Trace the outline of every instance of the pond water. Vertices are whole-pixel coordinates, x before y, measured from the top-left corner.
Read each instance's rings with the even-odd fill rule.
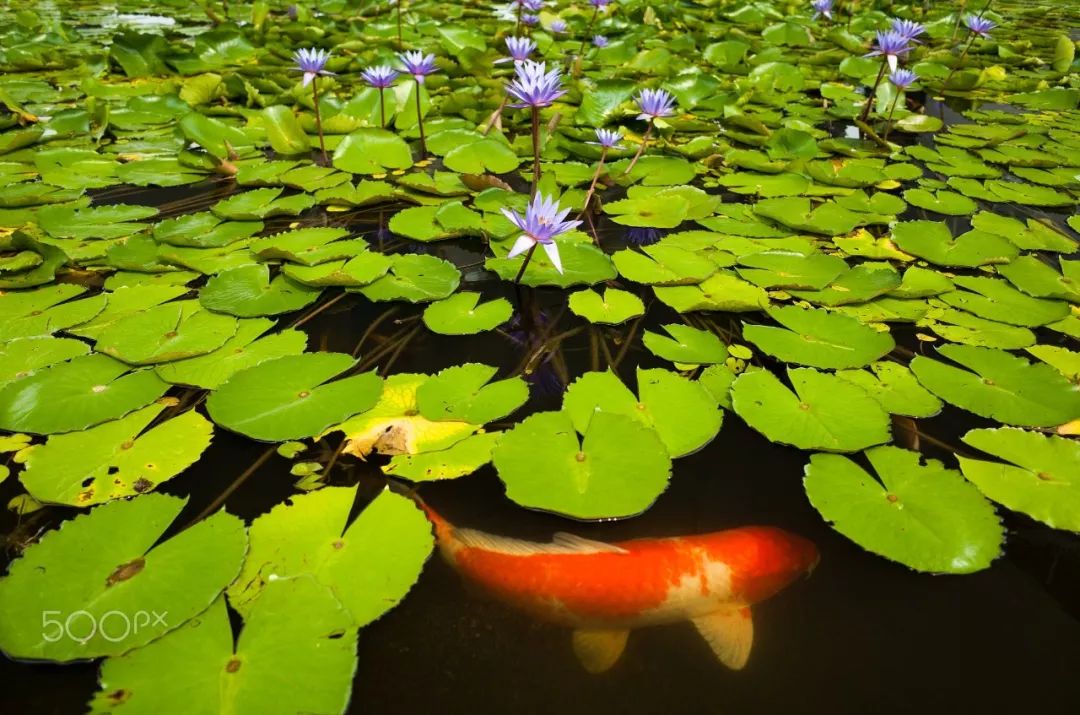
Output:
[[[832,528],[802,487],[809,452],[773,441],[725,408],[721,430],[705,446],[675,461],[669,484],[647,509],[631,518],[576,519],[514,502],[495,467],[487,463],[468,477],[421,483],[418,495],[453,524],[507,537],[545,543],[561,530],[601,542],[699,534],[752,525],[776,526],[813,541],[822,557],[813,574],[754,607],[754,644],[745,670],[725,669],[689,622],[634,630],[621,660],[606,674],[588,674],[574,657],[568,628],[544,623],[477,591],[435,552],[403,600],[360,631],[349,713],[588,713],[819,712],[842,713],[1035,712],[1080,713],[1080,537],[1015,510],[997,508],[1006,535],[1000,554],[986,567],[965,575],[923,573],[872,553]],[[387,255],[420,254],[452,263],[461,273],[461,289],[512,303],[515,317],[497,328],[466,336],[441,335],[424,327],[424,303],[380,302],[332,288],[304,309],[275,315],[279,327],[303,330],[309,352],[336,352],[358,357],[357,372],[432,374],[467,362],[498,366],[500,379],[521,376],[528,384],[528,399],[517,411],[485,425],[487,431],[511,430],[530,414],[559,410],[567,387],[585,373],[611,369],[629,386],[639,369],[671,369],[673,363],[646,349],[641,336],[675,322],[715,334],[729,344],[742,342],[742,326],[769,322],[761,312],[678,311],[657,298],[653,288],[622,279],[617,285],[642,299],[645,314],[615,326],[588,323],[569,311],[564,288],[517,286],[484,267],[492,249],[474,237],[421,243],[393,233],[387,222],[412,204],[389,202],[360,208],[308,209],[299,216],[268,218],[262,236],[307,227],[340,227]],[[320,462],[327,486],[358,488],[352,516],[386,490],[388,456],[372,454],[365,461],[341,452],[345,441],[338,433],[312,437],[302,458],[285,458],[271,445],[220,427],[197,462],[154,491],[188,499],[159,544],[222,507],[248,524],[280,505],[299,499],[295,462]],[[80,713],[98,689],[99,662],[31,663],[0,657],[0,713]],[[971,429],[999,427],[1002,423],[946,403],[934,417],[891,417],[892,443],[955,468],[958,458],[981,454],[961,440]],[[85,191],[96,206],[119,203],[157,207],[156,221],[194,214],[245,191],[229,178],[214,178],[176,187],[139,187],[118,183]],[[0,510],[0,574],[74,512],[66,507],[48,506],[28,513]],[[628,228],[597,211],[583,227],[609,255],[702,227],[691,219],[667,229]],[[913,92],[926,115],[942,118],[942,132],[996,114],[1032,111],[987,95],[941,101]],[[121,10],[93,8],[80,15],[87,38],[107,37],[119,24],[154,33],[174,20],[122,3]],[[1046,221],[1068,238],[1075,205],[1041,206],[980,199],[979,207],[1005,217]],[[898,362],[935,355],[940,343],[926,339],[927,326],[901,322],[889,324]],[[946,216],[909,204],[893,220],[941,222],[956,236],[973,228],[970,215]],[[734,205],[754,202],[744,195],[699,176],[688,183]],[[1034,327],[1039,344],[1077,351],[1077,339],[1041,324]],[[933,131],[893,135],[897,147],[939,148]],[[205,411],[205,390],[173,387],[180,408]],[[0,476],[0,505],[26,493],[19,479]],[[103,276],[78,270],[62,280],[101,291]],[[823,126],[832,138],[862,131],[842,117]],[[786,362],[755,350],[753,364],[779,372]],[[529,191],[527,163],[521,176],[502,177],[521,194]],[[633,195],[618,186],[605,190],[604,205]],[[182,30],[193,35],[205,27],[200,18],[184,17]],[[702,367],[675,363],[681,373],[698,379]],[[949,275],[989,272],[989,263],[979,269],[943,271]],[[996,12],[1006,15],[1020,4],[997,3]],[[230,611],[235,633],[245,620]],[[63,3],[51,3],[49,12],[64,13]]]

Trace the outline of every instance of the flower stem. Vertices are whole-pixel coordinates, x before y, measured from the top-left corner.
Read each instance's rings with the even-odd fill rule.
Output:
[[[889,110],[886,123],[886,127],[883,139],[887,143],[890,132],[892,128],[892,119],[898,103],[898,101],[903,91],[898,89],[897,93],[894,97]]]
[[[540,141],[539,108],[533,105],[531,108],[532,134],[534,153],[533,181],[532,184],[531,196],[535,196],[538,189],[538,185],[541,177],[540,162]]]
[[[579,219],[587,211],[600,175],[603,169],[606,156],[608,150],[607,147],[602,147],[599,162],[584,200],[582,211],[579,215]]]
[[[848,22],[847,24],[849,31],[856,11],[856,0],[850,0],[849,4],[848,13]]]
[[[887,63],[887,57],[883,56],[881,65],[873,87],[867,98],[860,116],[861,121],[866,122],[869,116],[873,102],[876,98],[876,92],[884,76]]]
[[[942,86],[942,92],[943,96],[949,82],[955,74],[962,66],[971,47],[974,41],[976,35],[973,31],[970,35],[969,39],[955,65],[947,76]]]
[[[386,127],[385,99],[384,96],[385,88],[380,86],[379,91],[380,110],[381,120],[381,126],[384,130]]]
[[[514,280],[514,284],[519,284],[532,257],[537,247],[538,243],[534,243],[528,250],[521,266]]]
[[[321,122],[321,115],[319,102],[318,83],[318,75],[312,76],[312,83],[313,99],[315,116],[323,164],[326,165],[329,163],[328,156],[326,151],[323,130]]]
[[[645,150],[653,128],[653,123],[651,119],[646,131],[642,138],[642,142],[632,160],[623,173],[623,176],[628,175],[632,170]]]
[[[499,121],[500,117],[508,102],[508,98],[504,96],[499,106],[490,116],[483,126],[481,133],[485,136],[491,131],[495,123]]]
[[[419,79],[416,79],[416,106],[421,152],[421,159],[426,158],[426,140],[424,132],[422,115],[421,110],[421,101],[420,97],[421,93],[421,85]]]
[[[957,37],[963,13],[966,8],[966,0],[961,0],[960,7],[957,12],[954,26],[950,41],[951,42],[955,42]]]
[[[588,41],[592,34],[592,30],[598,15],[599,7],[594,5],[594,11],[588,24],[579,49],[578,55],[583,57],[587,41]]]

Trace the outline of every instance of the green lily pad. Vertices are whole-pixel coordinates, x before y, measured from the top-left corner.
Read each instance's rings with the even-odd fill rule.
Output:
[[[354,367],[356,361],[347,354],[321,352],[281,357],[263,362],[235,373],[207,399],[207,408],[212,419],[220,425],[255,439],[266,441],[284,441],[315,436],[333,425],[375,406],[380,394],[382,381],[373,371],[329,381]]]
[[[612,255],[612,260],[620,275],[629,280],[642,284],[670,286],[701,283],[717,271],[717,265],[708,258],[693,251],[661,242],[651,246],[644,247],[642,252],[630,249],[621,250]]]
[[[765,290],[746,281],[731,273],[724,271],[718,271],[698,285],[654,287],[656,298],[680,313],[696,311],[750,312],[760,311],[769,305],[769,297]]]
[[[415,254],[393,255],[390,272],[358,290],[371,301],[405,300],[412,303],[439,300],[449,297],[457,288],[460,283],[461,274],[454,265],[435,256]]]
[[[276,216],[295,216],[314,205],[314,198],[304,193],[281,197],[283,188],[264,188],[242,192],[218,202],[211,207],[211,211],[221,218],[239,221],[255,221]]]
[[[297,355],[304,352],[307,342],[307,335],[298,330],[287,330],[259,338],[274,325],[274,321],[263,318],[239,319],[236,334],[218,349],[205,355],[156,366],[158,377],[170,383],[188,385],[214,390],[239,371],[278,357]]]
[[[355,174],[376,174],[383,173],[390,169],[404,169],[412,166],[413,162],[410,150],[406,142],[394,133],[382,129],[362,128],[345,137],[338,145],[333,154],[333,165],[337,168]]]
[[[677,364],[700,365],[723,363],[728,357],[726,345],[714,333],[679,324],[669,324],[661,326],[670,337],[646,330],[643,336],[643,344],[653,354]]]
[[[0,387],[9,382],[29,375],[37,370],[87,354],[91,350],[86,343],[68,338],[58,338],[47,336],[14,339],[0,344]]]
[[[1004,531],[991,505],[955,471],[947,469],[935,459],[922,463],[918,453],[890,446],[868,449],[865,454],[877,475],[877,480],[845,455],[815,454],[807,465],[804,486],[811,503],[834,528],[865,549],[920,571],[935,573],[970,573],[987,568],[999,554],[1004,540]]]
[[[1065,302],[1033,298],[1017,290],[1003,280],[984,277],[959,276],[953,280],[956,285],[967,290],[944,293],[940,298],[943,302],[986,319],[1026,327],[1038,327],[1061,319],[1070,314],[1069,306]]]
[[[147,365],[168,362],[207,354],[223,346],[236,332],[238,325],[236,318],[204,310],[197,300],[169,302],[119,319],[101,332],[96,347],[98,351],[134,365]]]
[[[382,470],[386,474],[416,482],[435,481],[458,478],[472,474],[491,461],[492,451],[502,433],[490,432],[472,435],[443,450],[425,452],[414,455],[407,454],[395,455]]]
[[[1080,442],[1055,435],[1045,435],[1012,428],[970,430],[962,439],[971,446],[1004,460],[1009,463],[993,462],[958,456],[962,472],[984,495],[1010,509],[1024,513],[1054,528],[1080,531]]]
[[[614,288],[605,288],[602,296],[596,291],[588,289],[573,292],[567,302],[572,313],[594,324],[618,325],[634,318],[644,315],[645,307],[641,299],[632,293]]]
[[[446,335],[469,335],[491,330],[505,323],[512,317],[513,306],[505,298],[497,298],[479,305],[480,293],[464,291],[428,305],[423,312],[423,320],[426,326],[434,332]]]
[[[279,579],[309,575],[329,589],[350,615],[354,626],[364,626],[376,620],[399,603],[415,583],[434,546],[431,527],[423,513],[411,499],[386,491],[381,492],[350,524],[349,517],[356,498],[356,487],[327,487],[293,498],[290,504],[279,505],[253,522],[250,531],[251,548],[240,574],[228,590],[229,603],[246,618],[255,613],[270,584]]]
[[[722,423],[722,415],[713,396],[703,385],[662,369],[642,369],[637,370],[638,393],[637,397],[611,372],[587,372],[568,387],[563,399],[563,411],[570,415],[577,430],[585,434],[597,414],[618,414],[626,416],[656,431],[670,456],[677,457],[692,453],[709,443],[717,435]]]
[[[795,391],[785,386],[775,375],[765,370],[748,371],[736,378],[731,388],[733,410],[752,427],[774,442],[792,445],[801,449],[837,452],[855,452],[890,440],[889,416],[876,400],[859,387],[838,377],[806,368],[787,369],[787,375]]]
[[[224,598],[219,597],[205,612],[158,640],[124,656],[110,658],[103,663],[100,676],[101,688],[90,704],[91,713],[110,713],[142,708],[147,712],[169,712],[181,701],[186,712],[281,712],[338,713],[347,710],[356,664],[357,633],[350,616],[333,594],[310,577],[282,578],[271,583],[250,610],[236,644]]]
[[[525,403],[529,397],[528,385],[518,376],[488,384],[499,369],[491,366],[474,363],[447,368],[420,384],[416,391],[416,400],[420,415],[431,421],[467,422],[473,424],[485,424],[506,417]]]
[[[895,342],[888,332],[880,332],[851,317],[818,309],[805,309],[794,306],[769,308],[767,314],[784,327],[746,324],[743,329],[743,337],[764,352],[787,362],[826,369],[856,368],[865,366],[887,354],[895,347]]]
[[[110,421],[82,431],[51,436],[44,445],[37,445],[25,453],[25,468],[19,479],[37,501],[83,507],[146,492],[180,473],[197,461],[212,439],[212,425],[194,409],[147,429],[165,408],[165,404],[154,404],[136,411],[118,420]]]
[[[521,280],[522,284],[530,286],[554,286],[566,288],[578,285],[591,285],[615,278],[616,272],[608,256],[591,242],[586,242],[556,239],[564,272],[557,272],[544,251],[535,251]],[[486,259],[485,268],[495,272],[502,280],[513,280],[522,266],[523,255],[512,259],[500,257]],[[497,250],[497,255],[503,255],[510,250],[508,244],[504,250]]]
[[[541,412],[528,417],[502,436],[493,453],[493,462],[511,500],[525,507],[548,511],[583,520],[634,516],[646,510],[666,488],[671,470],[671,462],[657,433],[629,417],[601,411],[591,419],[583,440],[579,439],[570,416],[561,412]]]
[[[958,193],[942,190],[935,192],[924,189],[911,189],[904,192],[904,199],[914,206],[945,215],[962,216],[973,215],[978,209],[978,205],[970,199]]]
[[[954,239],[947,224],[929,221],[909,221],[896,224],[893,228],[893,240],[904,251],[938,265],[953,267],[974,267],[998,263],[1007,263],[1018,257],[1019,251],[1013,244],[997,235],[977,230],[964,233]]]
[[[848,269],[847,265],[841,257],[818,253],[805,255],[789,251],[765,251],[740,257],[737,272],[744,279],[756,285],[766,288],[822,289]]]
[[[121,416],[147,405],[164,394],[168,386],[150,370],[129,371],[129,366],[103,354],[89,354],[44,368],[28,376],[9,383],[0,389],[0,429],[16,432],[50,434],[80,430]]]
[[[942,408],[942,402],[919,383],[911,371],[902,364],[888,361],[881,361],[870,364],[869,370],[844,370],[836,372],[836,376],[859,386],[878,402],[888,413],[917,418],[929,418],[939,413]]]
[[[7,577],[0,579],[0,605],[7,616],[0,624],[0,649],[13,658],[67,662],[125,653],[156,639],[205,610],[238,573],[248,544],[242,521],[221,510],[158,545],[161,536],[185,506],[187,500],[160,494],[146,494],[131,500],[112,501],[75,518],[45,536],[10,565]]]
[[[1080,394],[1072,384],[1049,365],[1030,362],[1001,350],[963,345],[944,345],[937,351],[943,356],[964,366],[967,370],[923,356],[914,357],[910,366],[920,383],[940,398],[965,410],[1012,425],[1038,427],[1057,427],[1080,417]]]
[[[309,305],[319,297],[321,290],[300,284],[280,275],[271,280],[268,266],[262,264],[249,264],[226,270],[211,278],[200,292],[199,300],[208,310],[245,318],[282,314],[298,310]]]

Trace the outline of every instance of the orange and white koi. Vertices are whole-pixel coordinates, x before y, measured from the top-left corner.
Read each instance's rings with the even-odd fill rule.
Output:
[[[733,669],[742,669],[748,658],[754,636],[750,606],[772,596],[800,576],[809,574],[820,560],[817,548],[807,539],[774,527],[752,526],[693,536],[639,539],[609,544],[559,532],[550,543],[529,542],[453,526],[429,507],[421,504],[433,524],[441,554],[458,572],[488,594],[538,618],[573,628],[573,649],[584,667],[593,674],[606,671],[619,660],[631,629],[690,620],[722,663]]]

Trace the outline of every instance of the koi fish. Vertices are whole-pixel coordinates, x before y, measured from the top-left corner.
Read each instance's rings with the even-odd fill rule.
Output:
[[[807,539],[774,527],[752,526],[693,536],[639,539],[610,544],[558,532],[550,543],[536,543],[455,527],[421,502],[434,527],[438,546],[444,558],[469,581],[488,594],[542,620],[573,628],[573,650],[587,672],[600,673],[610,669],[623,654],[630,629],[690,620],[723,665],[740,670],[747,662],[754,636],[750,606],[777,593],[801,575],[809,575],[820,559],[816,546]]]

